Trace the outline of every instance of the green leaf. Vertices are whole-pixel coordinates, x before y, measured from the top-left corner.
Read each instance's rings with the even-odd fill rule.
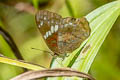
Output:
[[[51,68],[62,67],[65,66],[63,67],[68,67],[68,66],[72,68],[83,72],[88,73],[89,70],[94,59],[97,54],[97,53],[105,39],[116,20],[120,13],[120,1],[114,1],[116,2],[112,2],[105,5],[95,10],[87,15],[86,17],[89,22],[91,30],[91,34],[89,38],[85,41],[84,41],[80,47],[81,48],[79,48],[72,53],[71,54],[70,56],[65,58],[63,62],[60,58],[57,58],[55,61],[54,59],[51,65]],[[79,80],[77,79],[81,80],[78,78],[74,77],[72,78],[48,78],[48,80],[54,80],[52,79],[61,80],[69,80],[73,79],[74,80]],[[59,64],[60,63],[64,64],[62,65],[64,66],[62,66]],[[58,60],[60,62],[58,64]],[[85,50],[86,49],[88,50]]]
[[[12,59],[2,56],[0,56],[0,62],[13,65],[17,66],[22,67],[33,70],[42,70],[45,69],[41,66],[37,66],[39,65],[32,64],[25,62]]]

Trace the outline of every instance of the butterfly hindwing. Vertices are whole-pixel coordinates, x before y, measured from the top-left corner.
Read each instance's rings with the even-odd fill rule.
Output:
[[[88,37],[90,34],[90,30],[88,22],[84,17],[82,18],[76,18],[78,19],[74,18],[68,17],[67,18],[63,18],[63,22],[64,20],[63,24],[62,22],[63,28],[60,28],[58,32],[58,42],[59,52],[62,53],[70,53],[79,47],[82,42],[87,38],[88,38]]]

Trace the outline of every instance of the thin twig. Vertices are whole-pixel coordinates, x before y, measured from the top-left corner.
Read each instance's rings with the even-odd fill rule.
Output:
[[[91,75],[81,72],[68,68],[57,68],[55,69],[48,69],[36,71],[29,71],[17,76],[17,77],[12,78],[11,80],[28,80],[39,79],[47,77],[66,77],[64,76],[69,77],[73,77],[74,76],[82,78],[88,78],[90,80],[95,80]]]

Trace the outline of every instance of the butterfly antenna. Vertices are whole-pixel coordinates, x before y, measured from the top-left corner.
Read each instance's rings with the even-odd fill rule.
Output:
[[[42,51],[48,53],[50,53],[51,56],[53,56],[55,55],[51,53],[53,52],[48,51],[35,48],[30,48],[32,49]]]
[[[30,48],[32,49],[42,51],[44,52],[51,53],[51,52],[44,50],[39,49],[35,48]]]

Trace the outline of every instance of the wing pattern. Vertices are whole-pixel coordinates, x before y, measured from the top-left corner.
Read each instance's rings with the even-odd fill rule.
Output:
[[[70,53],[74,50],[78,48],[83,41],[89,37],[90,33],[90,29],[88,21],[84,17],[82,18],[75,18],[69,17],[63,18],[59,15],[55,13],[44,10],[40,11],[36,14],[36,22],[39,29],[49,48],[55,53],[59,54]]]

